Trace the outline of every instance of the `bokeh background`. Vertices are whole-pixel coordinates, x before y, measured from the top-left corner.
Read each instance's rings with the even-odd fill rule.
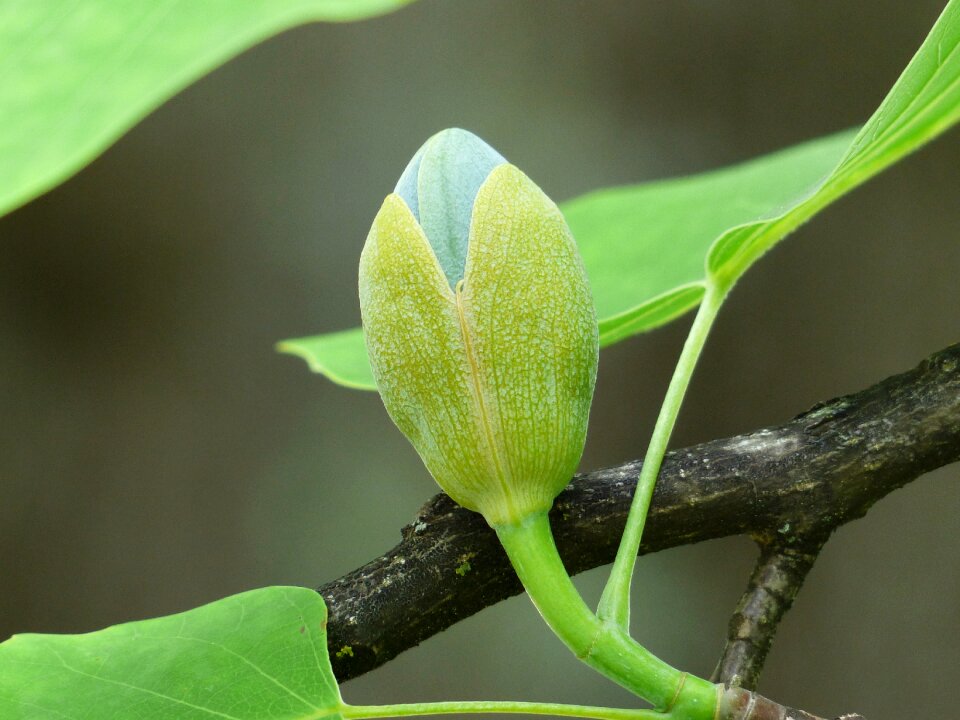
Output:
[[[168,102],[79,175],[0,222],[0,488],[0,639],[16,631],[87,631],[120,621],[179,611],[235,592],[270,584],[320,585],[388,549],[435,488],[413,452],[390,423],[377,396],[338,388],[272,348],[278,339],[355,326],[359,316],[355,285],[357,257],[377,206],[423,139],[444,126],[465,126],[487,139],[559,201],[600,186],[705,171],[859,123],[875,109],[937,17],[942,1],[706,2],[423,0],[398,13],[361,24],[303,26],[249,51]],[[860,389],[957,340],[960,311],[960,134],[956,130],[825,212],[768,256],[737,287],[719,321],[690,393],[673,444],[683,445],[783,421],[818,401]],[[760,690],[778,699],[830,716],[856,709],[873,718],[951,717],[960,676],[960,469],[955,466],[932,474],[883,500],[866,518],[841,529],[827,546],[777,639]],[[543,627],[525,598],[515,598],[476,616],[344,688],[347,700],[363,703],[449,698],[505,698],[619,704],[631,699],[574,661]],[[651,649],[685,669],[709,675],[754,555],[750,541],[736,537],[642,559],[636,589],[635,632]],[[640,456],[689,319],[604,351],[584,469]],[[585,594],[595,599],[605,575],[603,568],[577,578]]]

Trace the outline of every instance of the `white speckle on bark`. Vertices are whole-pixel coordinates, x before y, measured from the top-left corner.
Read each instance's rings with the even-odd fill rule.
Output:
[[[743,454],[761,454],[775,458],[781,457],[797,450],[800,446],[799,440],[794,436],[777,436],[766,430],[737,439],[726,446],[730,451]]]

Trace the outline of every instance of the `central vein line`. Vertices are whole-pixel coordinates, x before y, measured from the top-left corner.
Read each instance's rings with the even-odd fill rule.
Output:
[[[460,279],[455,286],[455,293],[457,312],[466,355],[470,366],[470,373],[482,428],[490,448],[495,469],[496,478],[507,505],[512,514],[513,509],[512,494],[506,479],[506,474],[500,444],[496,441],[487,407],[480,379],[479,365],[474,352],[462,302],[462,292],[464,280]]]

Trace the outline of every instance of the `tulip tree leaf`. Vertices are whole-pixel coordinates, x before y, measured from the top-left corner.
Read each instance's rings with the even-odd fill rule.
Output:
[[[83,635],[18,634],[0,645],[0,716],[5,720],[84,720],[95,717],[116,720],[341,720],[342,703],[326,650],[326,610],[322,598],[309,588],[271,587],[239,594],[180,614],[119,625]]]
[[[722,286],[731,284],[765,252],[790,232],[836,199],[940,134],[960,119],[960,0],[951,0],[916,54],[880,106],[858,133],[837,167],[789,208],[784,208],[756,222],[733,228],[719,238],[710,251],[707,262],[710,279]]]
[[[580,248],[592,285],[603,346],[666,323],[697,305],[710,284],[726,291],[762,254],[827,205],[955,124],[960,115],[960,0],[951,0],[912,60],[876,112],[862,128],[816,140],[736,166],[695,176],[597,191],[560,205]],[[312,367],[335,381],[349,377],[351,387],[374,388],[360,329],[334,337],[318,336],[287,341],[279,349],[307,357]]]
[[[801,145],[739,165],[691,177],[598,191],[566,203],[562,208],[579,245],[590,278],[598,313],[602,344],[608,345],[631,335],[666,323],[700,303],[706,282],[705,261],[716,239],[729,230],[792,205],[835,167],[855,135],[850,131]]]
[[[285,340],[276,346],[279,351],[303,358],[308,364],[311,371],[322,374],[334,382],[346,387],[363,390],[375,390],[376,385],[368,359],[362,328],[358,327],[342,331],[301,338]]]
[[[0,2],[0,137],[0,215],[14,209],[66,179],[98,155],[138,121],[184,87],[252,45],[293,26],[312,21],[351,21],[398,9],[413,0],[159,0],[153,3],[134,0],[75,0],[71,2]]]

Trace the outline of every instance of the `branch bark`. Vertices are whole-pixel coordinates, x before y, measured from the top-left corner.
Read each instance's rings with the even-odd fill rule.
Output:
[[[836,527],[864,515],[877,500],[927,472],[960,459],[960,343],[931,356],[915,368],[858,393],[823,403],[782,425],[671,452],[666,456],[653,500],[641,554],[724,536],[747,533],[762,543],[800,549],[807,538],[828,536]],[[522,590],[495,536],[480,516],[460,508],[442,494],[426,503],[412,524],[402,529],[402,542],[384,555],[319,589],[329,608],[328,637],[335,674],[341,682],[373,669],[465,617]],[[632,463],[578,475],[556,501],[551,517],[559,549],[571,574],[613,561],[641,463]]]
[[[827,538],[815,538],[800,546],[785,548],[779,545],[761,544],[759,557],[746,589],[739,602],[730,621],[724,652],[711,678],[712,682],[718,682],[751,690],[756,690],[761,672],[780,621],[791,606]]]

